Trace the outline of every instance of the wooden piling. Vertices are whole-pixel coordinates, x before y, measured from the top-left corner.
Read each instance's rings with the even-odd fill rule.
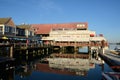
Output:
[[[10,49],[10,57],[13,58],[13,46],[11,44]]]

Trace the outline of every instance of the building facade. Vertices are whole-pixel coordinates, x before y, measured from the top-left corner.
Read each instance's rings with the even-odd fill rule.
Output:
[[[53,44],[54,46],[58,46],[62,45],[63,46],[72,46],[73,43],[75,45],[78,46],[91,45],[92,47],[92,43],[94,44],[95,42],[97,47],[97,45],[101,46],[103,41],[106,43],[106,47],[107,45],[107,40],[105,38],[102,34],[98,35],[97,35],[95,31],[88,30],[88,23],[86,22],[79,22],[77,23],[72,23],[56,24],[39,24],[33,25],[31,26],[35,29],[35,33],[40,35],[42,36],[42,40],[46,43],[47,41],[47,45],[49,42],[49,44]],[[71,42],[72,44],[70,44]],[[82,45],[83,44],[85,45]]]
[[[21,24],[23,25],[17,25],[16,28],[16,36],[18,37],[22,37],[29,38],[34,36],[34,33],[31,29],[31,25]]]
[[[12,18],[0,18],[0,37],[3,38],[1,37],[5,36],[9,38],[11,38],[15,36],[16,34],[16,27],[13,21],[12,22]]]
[[[42,37],[43,44],[48,45],[50,44],[51,45],[55,47],[55,46],[59,46],[62,50],[63,49],[66,47],[72,47],[76,48],[83,47],[89,47],[87,48],[89,53],[90,49],[92,53],[95,49],[98,53],[98,51],[103,48],[108,48],[108,46],[107,39],[102,35],[104,34],[101,34],[97,35],[95,31],[88,30],[88,23],[86,22],[80,22],[78,23],[72,23],[56,24],[47,24],[33,25],[31,25],[35,27],[34,28],[36,27],[35,31],[37,31],[34,33],[41,35]]]
[[[23,40],[32,39],[30,38],[34,37],[34,32],[31,28],[31,25],[21,24],[23,25],[15,25],[12,19],[13,18],[0,18],[0,42],[4,40],[9,41],[15,42],[15,41],[19,40]]]

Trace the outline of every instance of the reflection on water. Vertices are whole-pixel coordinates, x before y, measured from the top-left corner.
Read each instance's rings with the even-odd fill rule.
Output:
[[[14,80],[14,69],[10,69],[8,70],[0,70],[0,80]]]
[[[83,75],[83,76],[87,75],[88,70],[91,68],[95,68],[95,64],[91,61],[88,60],[90,59],[85,59],[73,58],[69,59],[71,58],[50,58],[48,59],[49,63],[49,67],[55,69],[65,70],[71,72],[73,72],[77,75]]]
[[[32,72],[34,69],[34,63],[33,65],[31,61],[31,64],[26,63],[26,64],[16,67],[15,73],[15,77],[16,79],[14,80],[21,79],[28,77],[32,74]]]
[[[29,59],[30,60],[25,59],[25,60],[20,57],[22,56],[18,56],[16,63],[16,65],[15,70],[10,71],[13,73],[8,72],[6,73],[5,71],[5,74],[8,74],[7,79],[2,79],[5,80],[13,80],[14,77],[14,80],[101,80],[102,77],[101,74],[102,71],[108,71],[106,72],[112,71],[106,63],[103,64],[103,60],[96,60],[95,58],[89,59],[89,57],[81,58],[77,58],[73,57],[69,58],[55,58],[56,57],[52,58],[46,58],[44,59],[50,62],[48,63],[41,63],[41,59],[39,58]],[[11,76],[12,74],[12,73],[14,74],[12,78],[8,77]],[[90,56],[88,54],[84,54],[86,55]],[[82,55],[83,57],[83,54],[81,54]],[[65,57],[65,55],[63,56]],[[80,57],[79,55],[78,57]]]
[[[96,80],[94,79],[99,80],[101,80],[102,76],[101,78],[101,72],[104,71],[109,70],[107,71],[112,71],[108,66],[107,64],[103,65],[102,66],[102,62],[101,60],[99,61],[94,59],[88,60],[90,59],[80,59],[70,58],[72,59],[64,58],[48,58],[49,64],[40,63],[40,60],[36,62],[25,62],[27,63],[23,65],[18,67],[17,69],[16,67],[15,76],[15,80],[41,80],[39,79],[46,80],[67,80],[65,79],[70,80],[75,80],[73,79],[79,80],[77,79],[82,80],[80,79],[85,80]]]

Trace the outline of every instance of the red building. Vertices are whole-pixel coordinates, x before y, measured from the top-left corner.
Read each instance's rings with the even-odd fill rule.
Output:
[[[68,28],[81,29],[86,29],[84,30],[88,29],[88,23],[86,22],[78,22],[74,23],[63,23],[59,24],[61,23],[57,24],[32,24],[32,28],[35,32],[35,34],[45,36],[49,36],[49,31],[50,33],[51,29],[56,28],[54,29],[64,28]]]

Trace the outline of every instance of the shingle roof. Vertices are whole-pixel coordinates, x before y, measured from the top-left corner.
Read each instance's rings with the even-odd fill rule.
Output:
[[[86,22],[79,22],[75,23],[67,23],[59,24],[61,23],[57,24],[32,24],[32,26],[31,26],[35,31],[36,34],[49,34],[50,30],[53,28],[77,28],[77,25],[80,24],[84,24],[85,25],[84,28],[88,28],[88,23]]]
[[[30,29],[31,25],[21,24],[23,25],[17,25],[16,27],[23,29]]]
[[[15,27],[15,25],[13,21],[12,22],[12,18],[8,17],[10,18],[0,18],[0,24],[5,25],[12,26],[10,27]]]
[[[0,18],[0,24],[5,24],[12,18]]]

